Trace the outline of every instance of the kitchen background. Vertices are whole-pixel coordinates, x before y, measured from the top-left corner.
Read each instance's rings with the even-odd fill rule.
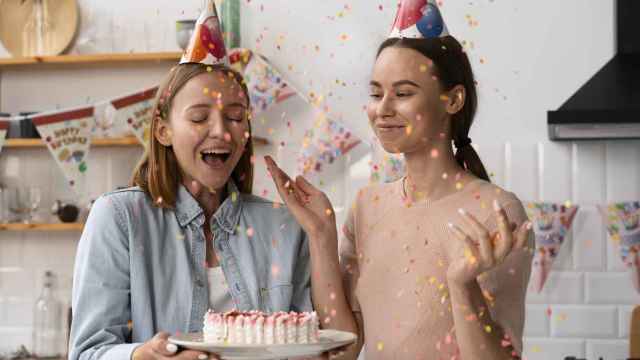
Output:
[[[640,199],[640,141],[549,142],[545,112],[556,109],[615,54],[613,0],[512,1],[496,0],[443,0],[441,9],[452,34],[465,41],[480,87],[480,110],[471,135],[495,183],[515,192],[522,200],[570,202],[581,207],[543,292],[528,294],[525,352],[527,359],[560,359],[570,355],[591,359],[620,359],[628,356],[629,321],[633,305],[640,303],[614,241],[609,240],[597,204]],[[371,137],[363,107],[367,100],[367,81],[377,45],[385,38],[395,15],[397,0],[312,1],[270,0],[241,1],[241,45],[265,56],[290,84],[307,97],[324,95],[329,116],[344,123],[364,142],[311,179],[329,194],[341,222],[356,190],[370,182]],[[56,273],[55,295],[68,305],[75,251],[80,231],[65,231],[0,231],[0,355],[15,350],[22,344],[30,348],[34,301],[40,293],[44,270]],[[12,113],[54,109],[93,103],[157,84],[173,61],[68,65],[0,66],[0,112]],[[79,0],[80,22],[77,36],[68,52],[74,54],[99,53],[135,53],[179,51],[175,37],[175,20],[198,18],[203,0],[166,0],[112,1]],[[55,200],[77,201],[46,148],[5,147],[0,155],[0,182],[6,187],[24,184],[40,187],[43,196],[37,216],[42,222],[56,222],[49,209]],[[268,139],[269,144],[257,146],[257,158],[270,153],[291,173],[297,172],[296,158],[300,151],[304,134],[317,118],[317,109],[295,96],[254,119],[254,134]],[[140,146],[96,147],[91,148],[89,178],[84,202],[118,186],[125,186],[142,151]],[[275,200],[275,191],[261,161],[257,161],[255,193]],[[11,56],[0,47],[0,57]]]

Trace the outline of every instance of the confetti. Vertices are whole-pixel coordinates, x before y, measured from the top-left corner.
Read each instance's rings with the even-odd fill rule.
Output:
[[[279,267],[276,265],[272,265],[271,270],[272,275],[273,277],[277,277],[280,271]]]

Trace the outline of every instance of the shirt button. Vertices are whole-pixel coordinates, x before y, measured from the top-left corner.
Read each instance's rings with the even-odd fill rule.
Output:
[[[199,279],[197,280],[196,281],[196,286],[201,287],[205,286],[204,285],[203,281]]]

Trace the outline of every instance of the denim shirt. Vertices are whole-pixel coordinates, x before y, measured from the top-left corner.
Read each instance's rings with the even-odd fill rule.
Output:
[[[75,263],[72,302],[73,314],[68,359],[130,359],[135,348],[162,330],[173,334],[202,331],[204,313],[208,310],[208,285],[205,264],[204,212],[184,186],[180,185],[174,210],[155,207],[150,197],[139,188],[131,188],[104,194],[94,203],[79,243]],[[227,188],[227,197],[212,217],[210,226],[214,239],[214,246],[236,307],[241,311],[258,310],[267,312],[284,311],[310,311],[312,307],[310,289],[310,262],[307,236],[286,208],[252,195],[240,193],[230,179]]]

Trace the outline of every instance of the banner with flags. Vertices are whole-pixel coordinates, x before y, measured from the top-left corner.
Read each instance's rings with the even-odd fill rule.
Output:
[[[46,145],[64,174],[70,187],[79,195],[83,195],[86,176],[88,168],[87,160],[90,147],[92,125],[94,120],[93,115],[94,108],[91,106],[72,110],[60,111],[35,115],[32,120]]]
[[[139,141],[147,148],[149,142],[151,121],[153,114],[154,99],[159,87],[154,87],[138,92],[111,100],[112,105],[116,111],[116,117],[121,123],[126,123]]]

